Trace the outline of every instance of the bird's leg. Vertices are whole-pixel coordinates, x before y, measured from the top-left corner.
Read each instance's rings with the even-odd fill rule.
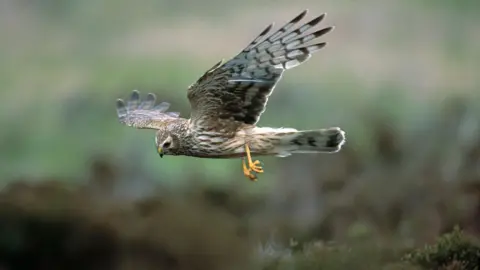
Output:
[[[257,181],[257,178],[256,173],[252,173],[252,171],[248,168],[247,167],[246,162],[244,157],[242,157],[242,164],[244,175],[252,181]]]
[[[264,172],[260,161],[258,160],[252,161],[252,160],[249,147],[248,144],[245,144],[245,150],[247,158],[248,163],[248,167],[250,171],[253,171],[257,173],[262,173]]]

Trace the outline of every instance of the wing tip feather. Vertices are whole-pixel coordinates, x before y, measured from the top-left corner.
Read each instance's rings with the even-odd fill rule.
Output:
[[[120,107],[124,107],[125,105],[125,103],[123,99],[118,98],[116,101],[116,104],[117,108]]]
[[[321,22],[322,21],[323,21],[326,15],[326,13],[324,13],[316,17],[309,22],[308,23],[309,25],[314,26]]]
[[[120,113],[126,110],[126,108],[124,100],[119,98],[119,99],[116,100],[116,106],[117,112],[120,116]]]
[[[148,93],[146,100],[151,101],[156,101],[156,95],[153,93]]]
[[[131,100],[138,100],[140,97],[140,93],[139,91],[135,89],[134,91],[133,89],[130,97]]]
[[[271,23],[257,36],[261,37],[267,34],[273,27],[275,23],[273,22]]]
[[[149,92],[144,100],[141,99],[140,91],[134,89],[131,93],[129,99],[126,101],[120,98],[116,99],[116,105],[117,113],[119,117],[125,117],[129,111],[140,110],[145,110],[156,111],[160,113],[163,113],[172,117],[178,117],[180,113],[176,112],[167,112],[171,104],[167,102],[163,101],[157,104],[157,96],[153,93]]]
[[[309,13],[309,9],[307,8],[305,9],[291,21],[294,22],[294,21],[297,22],[301,20]]]

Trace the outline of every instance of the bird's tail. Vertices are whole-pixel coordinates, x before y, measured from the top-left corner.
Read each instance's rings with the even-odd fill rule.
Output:
[[[279,143],[276,147],[279,156],[287,156],[293,153],[334,153],[339,151],[345,142],[345,132],[337,127],[335,127],[322,129],[299,131],[282,135]]]

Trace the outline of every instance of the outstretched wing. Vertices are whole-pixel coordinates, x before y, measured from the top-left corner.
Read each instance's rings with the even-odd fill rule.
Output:
[[[268,98],[285,70],[298,66],[310,58],[312,54],[325,46],[326,42],[306,44],[331,31],[334,27],[329,27],[307,33],[321,22],[325,18],[325,13],[304,24],[297,25],[309,11],[305,10],[278,30],[272,33],[273,22],[241,52],[233,58],[225,63],[220,61],[204,74],[200,79],[188,88],[188,97],[192,108],[191,119],[194,128],[212,129],[218,123],[232,120],[241,124],[256,124],[264,111]]]
[[[125,125],[141,129],[159,129],[163,126],[172,121],[178,119],[180,113],[176,112],[167,112],[170,104],[166,102],[162,102],[156,105],[156,96],[152,93],[148,94],[145,100],[140,100],[140,93],[136,90],[134,90],[126,104],[122,99],[118,99],[116,105],[119,122]]]

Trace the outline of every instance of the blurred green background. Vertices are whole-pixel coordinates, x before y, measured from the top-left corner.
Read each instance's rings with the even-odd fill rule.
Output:
[[[399,241],[408,246],[426,243],[458,223],[475,234],[480,232],[480,172],[478,168],[480,157],[480,2],[473,0],[454,1],[308,0],[223,1],[215,0],[190,1],[142,0],[67,1],[57,0],[9,0],[0,2],[0,180],[4,192],[10,192],[7,186],[22,183],[44,183],[48,178],[64,184],[91,185],[89,179],[116,178],[102,198],[118,197],[140,199],[172,191],[197,190],[191,186],[226,190],[233,196],[259,196],[261,204],[251,198],[245,199],[248,207],[241,219],[254,220],[254,235],[269,235],[274,231],[286,239],[297,235],[345,242],[353,236],[364,235],[382,242]],[[175,157],[159,158],[154,147],[154,132],[122,126],[116,119],[115,99],[127,97],[134,88],[145,94],[153,91],[161,101],[170,102],[172,111],[180,111],[183,117],[189,117],[189,105],[186,95],[186,88],[221,58],[228,59],[239,52],[271,22],[282,25],[306,8],[310,10],[308,18],[327,12],[323,26],[335,25],[335,30],[322,38],[329,44],[306,63],[287,72],[269,100],[267,109],[259,122],[260,126],[308,129],[339,126],[347,132],[347,144],[340,153],[333,155],[296,155],[286,158],[264,157],[265,172],[257,183],[247,182],[242,173],[240,159],[216,160]],[[110,168],[115,176],[102,176],[102,167]]]

